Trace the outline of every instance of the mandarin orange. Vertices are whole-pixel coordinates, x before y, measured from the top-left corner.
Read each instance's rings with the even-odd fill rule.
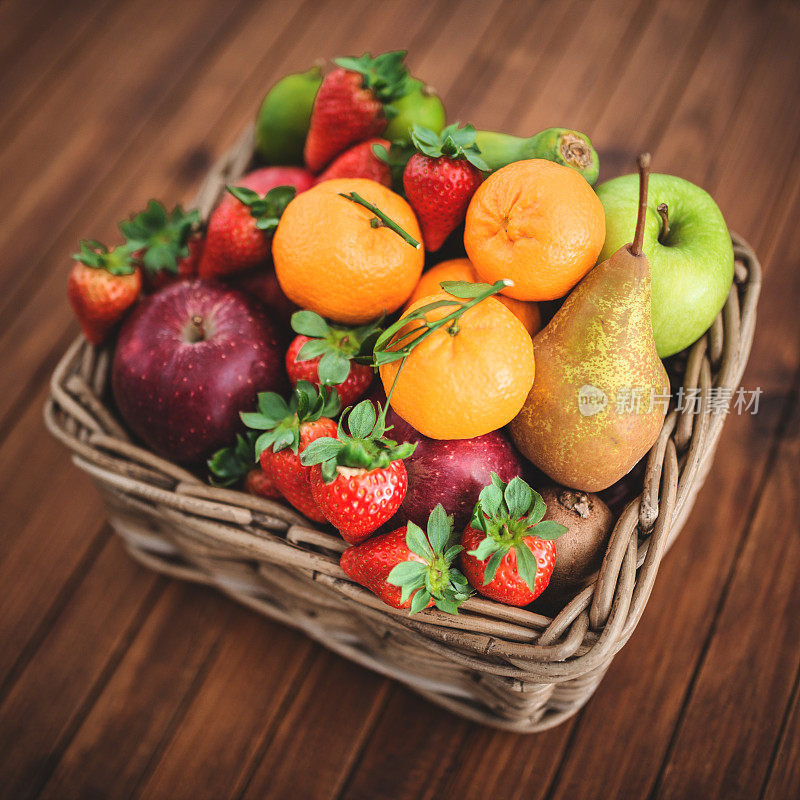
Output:
[[[355,192],[375,206],[416,240],[421,242],[420,229],[412,209],[404,199],[381,184],[365,179],[336,179],[322,182],[295,197],[286,208],[273,238],[272,251],[277,278],[284,293],[296,304],[338,322],[358,325],[400,308],[412,292],[420,276],[424,260],[423,248],[416,249],[387,226],[374,227],[375,213],[339,194]]]
[[[521,300],[534,301],[552,300],[564,296],[595,264],[605,239],[605,218],[602,203],[584,177],[574,169],[542,159],[531,159],[512,163],[496,171],[483,182],[471,200],[466,217],[464,242],[467,253],[481,280],[490,283],[503,279],[512,279],[513,285],[502,291],[504,295]]]
[[[457,321],[457,327],[441,326],[413,349],[400,369],[401,360],[380,366],[380,377],[388,396],[396,379],[390,402],[393,409],[420,433],[435,439],[465,439],[481,435],[504,426],[519,412],[533,383],[534,363],[532,339],[519,319],[494,297],[489,297],[465,311]],[[421,298],[411,305],[405,316],[424,305],[442,300],[453,300],[452,296],[442,292],[432,296]],[[435,321],[449,314],[455,307],[441,307],[425,313],[425,320]],[[421,322],[412,321],[395,335],[394,341]]]
[[[424,272],[406,304],[406,309],[419,298],[442,292],[440,285],[442,281],[463,281],[473,283],[482,282],[469,259],[465,258],[459,258],[441,262]],[[541,329],[541,316],[539,308],[535,303],[522,301],[498,294],[497,299],[502,303],[522,322],[529,334],[533,335]]]

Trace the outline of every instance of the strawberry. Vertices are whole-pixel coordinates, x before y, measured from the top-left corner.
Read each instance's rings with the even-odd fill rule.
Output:
[[[275,488],[271,479],[256,465],[255,444],[258,434],[254,431],[248,431],[245,435],[237,434],[234,444],[216,451],[206,462],[210,473],[209,481],[213,486],[228,487],[243,481],[245,490],[253,494],[269,497],[281,497],[280,492]]]
[[[492,472],[492,483],[481,491],[472,522],[464,531],[461,540],[464,550],[461,554],[462,569],[473,587],[483,595],[508,605],[525,606],[541,594],[548,584],[555,564],[556,552],[554,540],[566,531],[566,527],[553,521],[542,521],[546,506],[541,496],[519,477],[515,477],[507,484]]]
[[[290,186],[279,186],[271,189],[263,196],[251,189],[241,186],[227,187],[234,200],[228,203],[226,197],[213,212],[208,222],[206,241],[198,271],[200,277],[206,279],[216,278],[255,267],[267,261],[270,255],[270,238],[276,227],[283,211],[296,194],[295,188]]]
[[[355,144],[380,135],[396,112],[390,102],[404,96],[409,90],[408,72],[402,64],[406,51],[392,51],[373,58],[368,53],[359,58],[340,58],[333,61],[339,68],[332,71],[324,78],[315,98],[304,150],[305,163],[312,172],[319,172],[336,156]]]
[[[141,293],[142,281],[141,271],[134,261],[131,246],[124,245],[109,249],[105,245],[93,240],[81,241],[81,251],[73,256],[76,261],[68,277],[68,298],[79,321],[85,337],[93,345],[101,344],[134,304]]]
[[[202,249],[203,239],[197,234],[200,224],[199,212],[195,209],[187,213],[178,205],[169,214],[162,203],[151,199],[146,209],[128,220],[119,223],[119,227],[128,244],[134,249],[138,265],[142,267],[144,284],[148,290],[152,291],[176,280],[195,277]]]
[[[438,504],[430,515],[427,525],[427,535],[413,522],[392,532],[379,535],[365,542],[349,547],[340,558],[341,567],[348,576],[377,595],[386,604],[398,609],[409,609],[412,614],[435,604],[442,611],[457,614],[459,606],[470,594],[466,578],[451,564],[462,548],[458,545],[447,546],[452,534],[452,517],[446,515],[442,506]]]
[[[339,399],[335,390],[322,393],[309,383],[300,381],[288,403],[277,393],[265,392],[258,394],[258,412],[240,414],[243,421],[249,428],[264,432],[256,440],[254,449],[263,471],[274,483],[285,499],[307,517],[319,523],[327,518],[320,510],[312,494],[309,480],[312,469],[301,464],[301,455],[310,444],[320,437],[331,437],[337,434],[337,425],[330,417],[338,413]]]
[[[385,430],[385,409],[378,418],[372,401],[364,400],[351,410],[347,419],[349,435],[344,432],[344,420],[340,421],[336,438],[327,437],[316,440],[302,453],[301,462],[306,466],[319,465],[311,472],[310,481],[313,497],[326,518],[337,528],[347,543],[355,544],[363,540],[394,515],[401,504],[407,489],[407,474],[402,460],[413,453],[416,444],[398,444],[383,437]]]
[[[260,466],[250,470],[245,477],[244,486],[245,490],[251,494],[271,499],[280,499],[282,495],[277,486],[273,477],[264,472]]]
[[[371,367],[354,361],[354,357],[369,351],[369,342],[373,342],[379,331],[375,323],[356,328],[348,328],[329,324],[319,315],[306,309],[292,314],[292,328],[298,335],[289,346],[286,356],[287,373],[293,385],[299,380],[305,380],[315,385],[336,386],[343,408],[351,405],[365,393],[372,382],[374,373]]]
[[[338,178],[363,178],[372,180],[390,188],[392,184],[392,172],[391,167],[377,156],[373,149],[374,146],[380,146],[387,152],[391,145],[386,139],[374,138],[355,145],[338,156],[334,160],[317,178],[317,182]]]
[[[439,134],[417,125],[412,126],[412,141],[417,151],[407,162],[403,175],[405,194],[419,221],[426,250],[435,251],[439,249],[452,231],[464,221],[470,200],[483,179],[483,171],[489,170],[475,142],[475,130],[470,124],[461,129],[455,124],[447,127]]]
[[[234,193],[226,193],[212,213],[207,226],[206,245],[198,270],[201,278],[215,278],[263,264],[269,257],[269,237],[277,224],[277,220],[291,198],[289,187],[293,187],[298,193],[313,187],[314,177],[307,171],[298,167],[267,167],[250,172],[236,182],[240,189],[249,190],[242,193],[244,201]],[[280,187],[282,191],[271,194],[269,203],[264,202],[271,191]],[[253,207],[245,206],[249,202]]]

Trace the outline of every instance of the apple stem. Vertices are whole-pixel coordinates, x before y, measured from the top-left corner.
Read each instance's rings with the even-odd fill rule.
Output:
[[[203,317],[199,315],[193,315],[191,322],[191,326],[189,336],[191,342],[198,342],[204,340],[205,336],[204,321]]]
[[[668,206],[665,202],[658,205],[657,210],[661,217],[662,223],[661,230],[658,237],[659,242],[663,244],[669,234],[670,227],[669,226]]]
[[[650,162],[651,158],[649,153],[641,153],[637,159],[637,163],[639,174],[639,198],[637,222],[633,242],[629,251],[635,256],[641,256],[643,246],[644,230],[647,202]]]

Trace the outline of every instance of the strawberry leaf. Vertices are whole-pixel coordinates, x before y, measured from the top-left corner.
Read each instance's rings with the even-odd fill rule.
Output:
[[[555,540],[568,531],[567,527],[554,521],[547,520],[538,523],[530,529],[529,533],[540,539],[547,541]]]
[[[314,312],[307,310],[301,310],[293,313],[291,317],[291,327],[296,333],[313,338],[326,338],[330,332],[330,327],[324,318]]]
[[[226,190],[247,207],[256,222],[256,227],[266,233],[271,233],[277,228],[281,215],[296,194],[296,188],[292,186],[277,186],[266,193],[263,197],[252,190],[245,187],[226,186]]]
[[[320,357],[330,350],[330,345],[327,341],[320,339],[311,339],[304,343],[298,352],[295,361],[300,362],[310,360]]]
[[[515,546],[517,561],[517,571],[528,586],[531,592],[535,593],[535,583],[537,571],[536,559],[524,541]]]
[[[128,243],[110,249],[103,244],[95,240],[81,240],[80,245],[80,251],[71,257],[76,260],[92,268],[105,270],[111,274],[117,276],[131,274],[137,269],[133,256],[136,247]]]
[[[339,352],[335,350],[329,350],[322,355],[318,367],[318,374],[321,384],[336,385],[343,383],[349,375],[350,371],[350,361]]]
[[[421,528],[414,523],[409,521],[407,525],[406,539],[406,543],[409,549],[427,562],[431,560],[434,555],[430,545]]]
[[[357,72],[363,76],[362,87],[371,90],[377,99],[386,104],[407,94],[410,88],[408,72],[403,63],[407,51],[389,51],[374,58],[368,53],[357,58],[353,57],[345,57],[333,59],[336,65],[350,71]],[[392,114],[392,110],[396,115],[396,109],[384,105],[384,114],[388,119]]]
[[[410,560],[398,563],[390,572],[386,579],[388,583],[400,587],[407,583],[421,579],[423,580],[428,568],[426,564],[415,560]]]
[[[427,523],[427,537],[434,553],[438,555],[442,555],[452,532],[453,522],[452,516],[448,516],[441,504],[438,504],[430,514]]]
[[[531,527],[537,524],[543,517],[546,511],[546,505],[543,499],[539,493],[533,490],[533,507],[529,512],[525,524]]]
[[[489,171],[489,167],[481,156],[476,141],[476,132],[473,126],[468,124],[459,129],[459,124],[455,123],[444,128],[440,134],[417,124],[413,125],[411,129],[411,140],[416,149],[422,154],[432,158],[464,159],[480,171]]]
[[[533,499],[533,493],[530,487],[520,477],[514,477],[508,484],[504,492],[504,500],[508,509],[509,515],[513,518],[518,518],[523,516],[527,513]]]
[[[344,445],[340,440],[330,437],[321,437],[309,443],[305,448],[300,456],[301,464],[305,466],[311,466],[335,459],[338,454]]]
[[[483,488],[480,493],[478,502],[481,509],[486,515],[493,516],[499,512],[504,500],[503,491],[495,485],[491,484]]]
[[[507,550],[501,548],[495,551],[490,557],[485,569],[484,576],[484,585],[490,583],[494,578],[501,562],[507,551]]]
[[[426,588],[422,588],[417,590],[412,599],[410,610],[410,614],[418,613],[426,608],[431,599],[431,595]]]
[[[207,461],[207,465],[211,474],[210,481],[214,486],[230,486],[240,481],[256,464],[254,447],[255,441],[255,433],[249,432],[246,436],[236,435],[235,444],[216,451]]]
[[[375,408],[372,402],[368,400],[364,400],[356,405],[350,412],[347,421],[349,430],[351,435],[356,438],[363,439],[367,438],[374,429],[376,422],[376,413]]]

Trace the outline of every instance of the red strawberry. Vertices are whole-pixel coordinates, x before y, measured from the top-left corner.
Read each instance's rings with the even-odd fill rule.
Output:
[[[261,468],[273,482],[284,498],[308,518],[320,522],[326,519],[318,507],[313,497],[309,481],[311,467],[302,465],[300,457],[310,443],[321,437],[331,437],[337,434],[337,425],[330,417],[338,412],[339,402],[336,392],[323,394],[306,382],[299,382],[288,404],[279,394],[268,392],[260,393],[258,397],[258,412],[241,414],[243,422],[250,428],[263,432],[255,442],[255,453],[260,459]]]
[[[488,169],[476,145],[474,127],[468,125],[459,130],[457,124],[446,127],[440,135],[414,124],[412,130],[412,140],[418,151],[408,160],[403,175],[405,194],[419,221],[426,250],[435,251],[439,249],[452,231],[464,221],[470,200],[483,179],[483,171]]]
[[[464,550],[461,554],[462,569],[472,586],[483,595],[508,605],[526,606],[541,594],[548,584],[555,564],[556,552],[554,540],[568,529],[554,521],[541,521],[546,509],[543,498],[517,476],[507,484],[492,472],[492,484],[482,489],[472,522],[465,530],[461,539]]]
[[[259,466],[249,471],[245,477],[244,489],[251,494],[271,499],[280,499],[282,495],[278,488],[273,478],[263,471]]]
[[[305,163],[313,172],[319,172],[336,156],[353,145],[381,134],[394,110],[389,104],[408,92],[408,73],[402,63],[405,56],[405,51],[394,51],[372,58],[368,53],[360,58],[346,58],[334,59],[338,67],[324,78],[315,98],[304,150]]]
[[[392,172],[391,167],[374,153],[373,146],[383,146],[388,153],[391,145],[386,139],[373,138],[352,147],[341,154],[318,176],[317,182],[338,178],[363,178],[373,180],[389,188],[392,184]]]
[[[244,480],[244,489],[249,493],[269,498],[281,498],[281,494],[270,477],[256,464],[255,453],[255,445],[258,435],[255,431],[248,431],[246,435],[237,434],[235,444],[218,450],[207,462],[210,473],[210,482],[216,486],[231,486]]]
[[[310,482],[314,499],[325,516],[340,532],[345,541],[354,544],[363,540],[394,515],[401,504],[407,489],[407,474],[402,460],[414,452],[415,444],[398,444],[383,437],[385,430],[385,411],[378,418],[372,401],[366,400],[353,407],[347,420],[349,435],[344,432],[344,421],[340,422],[337,438],[319,439],[310,445],[303,454],[301,461],[305,466],[320,465],[311,472]]]
[[[94,345],[101,344],[134,304],[141,293],[142,281],[141,271],[134,263],[130,246],[126,245],[109,249],[96,240],[81,241],[81,251],[73,256],[76,261],[69,275],[67,288],[69,300],[78,319],[86,339]]]
[[[458,607],[469,595],[466,577],[450,565],[461,549],[458,545],[447,547],[452,531],[452,518],[447,516],[439,504],[429,516],[427,535],[414,523],[348,548],[342,555],[340,561],[343,570],[348,576],[374,593],[388,605],[414,613],[434,604],[443,611],[456,614]]]
[[[367,391],[375,374],[370,366],[357,363],[353,360],[361,351],[363,344],[379,330],[375,324],[352,328],[329,324],[319,315],[305,309],[292,315],[292,329],[299,334],[291,343],[286,355],[287,372],[293,385],[299,380],[305,380],[317,386],[324,385],[336,386],[342,405],[347,408]]]
[[[170,214],[160,202],[151,199],[146,209],[128,220],[122,222],[118,225],[129,246],[134,249],[137,262],[142,268],[144,284],[150,292],[177,280],[195,277],[204,242],[197,232],[200,225],[199,211],[193,210],[187,213],[178,205]]]
[[[207,226],[205,245],[198,269],[199,277],[207,279],[220,277],[261,265],[269,259],[271,236],[283,211],[297,192],[310,188],[314,179],[304,169],[287,167],[268,167],[249,174],[239,181],[236,187],[228,187],[229,191],[212,213]]]

